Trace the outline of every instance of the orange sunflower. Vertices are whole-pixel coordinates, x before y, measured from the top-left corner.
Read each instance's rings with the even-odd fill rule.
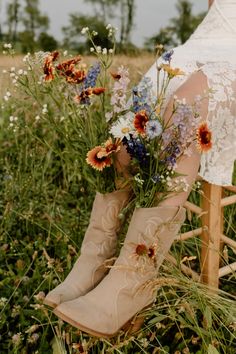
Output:
[[[93,168],[98,171],[102,171],[105,167],[107,167],[111,166],[112,162],[111,157],[107,155],[107,154],[104,147],[100,146],[96,146],[96,147],[89,151],[87,154],[86,162]]]
[[[210,131],[206,122],[202,122],[198,128],[197,131],[197,146],[201,152],[205,152],[209,151],[212,147],[212,132]]]
[[[136,114],[134,120],[134,126],[138,133],[141,134],[145,134],[145,128],[148,121],[148,116],[146,111],[144,110],[142,110],[137,113]]]

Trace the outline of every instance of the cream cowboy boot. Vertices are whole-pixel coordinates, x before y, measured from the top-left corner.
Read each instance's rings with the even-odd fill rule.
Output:
[[[127,235],[119,257],[108,274],[98,286],[86,295],[72,301],[66,302],[58,306],[54,311],[57,316],[76,327],[95,336],[108,337],[114,336],[121,328],[141,310],[154,302],[156,292],[151,281],[157,276],[158,270],[170,248],[173,241],[181,226],[185,219],[185,209],[181,207],[156,207],[154,208],[136,209],[131,220]]]
[[[74,299],[85,294],[96,286],[106,274],[109,269],[105,266],[104,262],[114,256],[116,252],[117,240],[117,232],[120,226],[120,222],[118,215],[123,207],[127,204],[129,197],[129,191],[121,190],[106,194],[97,193],[93,205],[88,228],[85,234],[81,249],[80,255],[69,274],[64,281],[47,295],[44,301],[45,304],[54,308],[61,303],[67,301]]]

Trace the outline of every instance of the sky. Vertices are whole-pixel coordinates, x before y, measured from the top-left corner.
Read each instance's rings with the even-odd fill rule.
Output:
[[[166,26],[168,22],[168,20],[176,15],[175,5],[178,0],[136,0],[136,6],[135,27],[132,35],[132,39],[135,44],[141,46],[146,38],[150,37],[158,32],[160,28]],[[42,12],[50,17],[51,21],[51,26],[50,31],[57,39],[61,40],[63,36],[61,29],[62,27],[68,25],[69,13],[92,14],[91,5],[86,4],[86,0],[40,0],[40,5]],[[208,4],[208,0],[192,0],[194,13],[196,13],[207,10]],[[0,0],[1,6],[0,19],[1,23],[5,23],[5,17],[4,10],[9,0]],[[21,4],[25,1],[20,0]]]

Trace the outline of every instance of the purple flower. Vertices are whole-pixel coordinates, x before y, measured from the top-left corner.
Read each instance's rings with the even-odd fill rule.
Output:
[[[147,122],[146,127],[146,132],[147,136],[151,139],[153,139],[161,135],[162,131],[163,131],[161,123],[157,120],[151,120]]]
[[[174,50],[173,49],[171,50],[166,52],[162,55],[162,59],[167,62],[170,62],[172,58],[173,53],[174,55]]]
[[[172,141],[165,149],[166,156],[163,162],[169,166],[167,167],[171,167],[171,168],[175,167],[176,163],[176,161],[181,152],[181,150],[177,141]]]
[[[84,87],[85,89],[91,87],[95,87],[96,85],[97,78],[100,72],[100,63],[97,62],[92,66],[88,72],[86,77],[84,81]]]
[[[125,146],[126,144],[126,149],[132,159],[135,158],[140,164],[140,165],[144,167],[148,165],[148,158],[147,151],[144,145],[144,144],[141,143],[140,139],[134,138],[131,135],[129,140],[125,138],[122,140],[124,144]]]

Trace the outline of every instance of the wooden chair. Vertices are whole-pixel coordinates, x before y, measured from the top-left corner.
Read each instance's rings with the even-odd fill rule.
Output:
[[[183,264],[180,265],[183,272],[189,275],[194,279],[202,282],[208,285],[212,288],[218,288],[220,278],[236,271],[236,261],[230,264],[221,267],[221,255],[225,244],[236,251],[236,241],[231,239],[223,234],[224,224],[224,207],[231,205],[236,203],[236,194],[226,197],[224,197],[225,190],[236,193],[236,186],[224,187],[213,185],[203,181],[203,186],[201,202],[201,206],[196,205],[188,201],[186,202],[185,207],[192,212],[197,214],[202,219],[202,227],[186,233],[182,234],[176,238],[176,241],[183,241],[200,235],[201,240],[200,263],[201,273],[199,274],[194,271],[190,268]],[[177,264],[177,262],[173,256],[170,255],[166,258],[173,263]]]

